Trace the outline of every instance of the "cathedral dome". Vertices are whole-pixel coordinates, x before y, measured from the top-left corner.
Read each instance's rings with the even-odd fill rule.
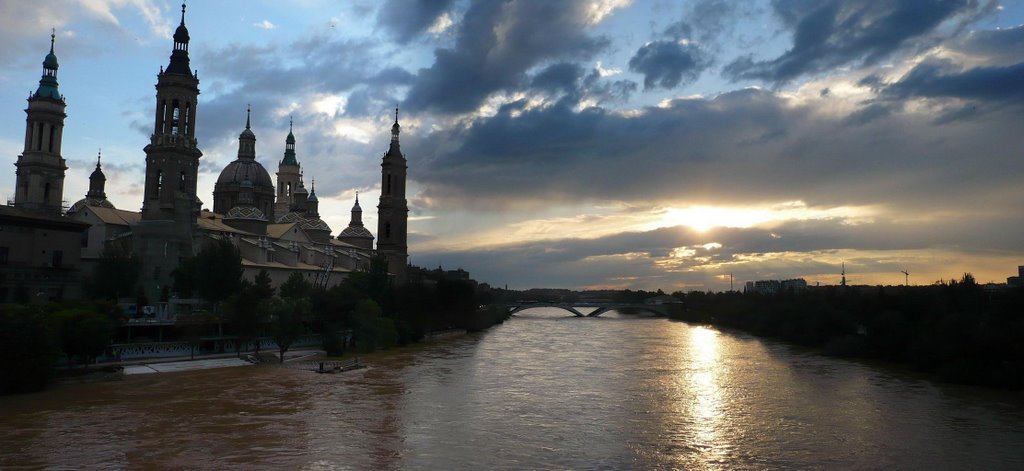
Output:
[[[249,159],[238,159],[227,165],[221,172],[217,181],[217,185],[232,184],[240,184],[248,179],[255,188],[268,188],[273,192],[274,185],[268,172],[260,163],[255,160]]]
[[[173,36],[174,42],[179,43],[188,43],[190,39],[188,31],[184,23],[184,16],[182,22],[177,28]]]
[[[98,207],[112,209],[116,209],[113,204],[109,202],[106,198],[100,198],[88,197],[80,200],[75,203],[68,209],[67,214],[73,214],[78,212],[85,207]]]
[[[370,231],[366,228],[362,226],[348,226],[336,237],[340,240],[347,238],[360,238],[373,239],[374,237]]]
[[[59,68],[58,60],[52,49],[46,56],[43,63],[43,67],[47,69],[53,69],[55,70]]]
[[[227,220],[244,220],[267,221],[267,218],[261,210],[255,207],[249,206],[237,206],[230,209],[224,217]]]

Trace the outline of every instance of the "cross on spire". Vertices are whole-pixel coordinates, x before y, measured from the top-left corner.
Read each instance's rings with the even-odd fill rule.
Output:
[[[182,10],[181,8],[182,13],[181,18],[181,25],[184,25],[185,23],[185,15],[186,5],[184,1],[183,0],[182,6]]]
[[[250,129],[250,123],[251,105],[249,104],[247,104],[247,114],[246,129]]]
[[[51,45],[50,54],[54,53],[55,32],[55,28],[51,28]]]

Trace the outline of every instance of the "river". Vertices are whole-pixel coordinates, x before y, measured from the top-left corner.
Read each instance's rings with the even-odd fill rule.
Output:
[[[660,319],[610,315],[606,318],[573,318],[558,310],[533,309],[484,333],[436,341],[367,357],[368,369],[334,376],[274,367],[245,367],[134,376],[115,382],[59,386],[38,394],[0,398],[0,469],[353,469],[930,469],[1024,469],[1024,397],[1019,393],[940,384],[891,368],[825,357],[811,351],[738,333]]]

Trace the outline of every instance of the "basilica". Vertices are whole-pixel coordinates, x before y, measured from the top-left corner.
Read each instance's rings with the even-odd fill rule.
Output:
[[[356,195],[349,225],[337,234],[320,218],[314,180],[306,185],[296,148],[296,139],[290,126],[275,178],[256,159],[256,138],[249,109],[238,142],[237,158],[221,170],[212,194],[212,210],[205,209],[196,189],[199,162],[203,155],[196,139],[199,80],[189,64],[189,37],[183,4],[181,21],[174,34],[169,64],[158,73],[152,133],[145,151],[145,181],[141,212],[118,209],[106,198],[101,156],[97,156],[86,196],[64,210],[63,181],[67,168],[61,149],[66,103],[57,83],[58,62],[52,44],[37,91],[28,98],[25,148],[18,157],[15,195],[11,206],[0,207],[0,228],[14,228],[0,234],[0,265],[10,265],[11,258],[23,269],[0,273],[0,302],[16,281],[22,286],[40,278],[31,268],[40,261],[52,270],[53,264],[87,273],[103,254],[114,251],[132,256],[141,263],[140,285],[149,299],[168,299],[173,272],[181,261],[192,256],[210,242],[227,240],[239,249],[245,277],[251,280],[260,270],[268,272],[276,286],[295,272],[326,288],[341,282],[349,272],[366,267],[373,256],[384,257],[389,271],[399,283],[405,279],[407,268],[407,229],[408,209],[405,193],[407,164],[399,145],[400,126],[396,109],[389,148],[381,160],[381,180],[376,247],[373,234],[362,223],[362,208]],[[73,297],[75,286],[37,283],[32,287],[50,298]],[[36,254],[31,259],[19,260],[22,253]],[[51,246],[39,248],[43,236]]]

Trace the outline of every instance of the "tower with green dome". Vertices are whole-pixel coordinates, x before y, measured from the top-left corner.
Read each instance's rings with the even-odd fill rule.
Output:
[[[296,140],[293,133],[292,124],[290,119],[289,126],[289,132],[286,138],[286,145],[284,155],[279,164],[277,175],[277,188],[276,201],[274,207],[274,212],[278,218],[290,212],[294,205],[293,196],[296,190],[300,188],[301,170],[299,164],[296,158],[295,147]]]
[[[64,125],[66,103],[58,88],[57,73],[59,66],[54,50],[55,32],[51,36],[51,48],[43,62],[43,73],[36,91],[28,97],[26,134],[23,153],[19,155],[16,164],[16,173],[15,206],[20,208],[58,216],[62,211],[63,201],[63,182],[67,168],[65,160],[61,155],[62,133]]]

